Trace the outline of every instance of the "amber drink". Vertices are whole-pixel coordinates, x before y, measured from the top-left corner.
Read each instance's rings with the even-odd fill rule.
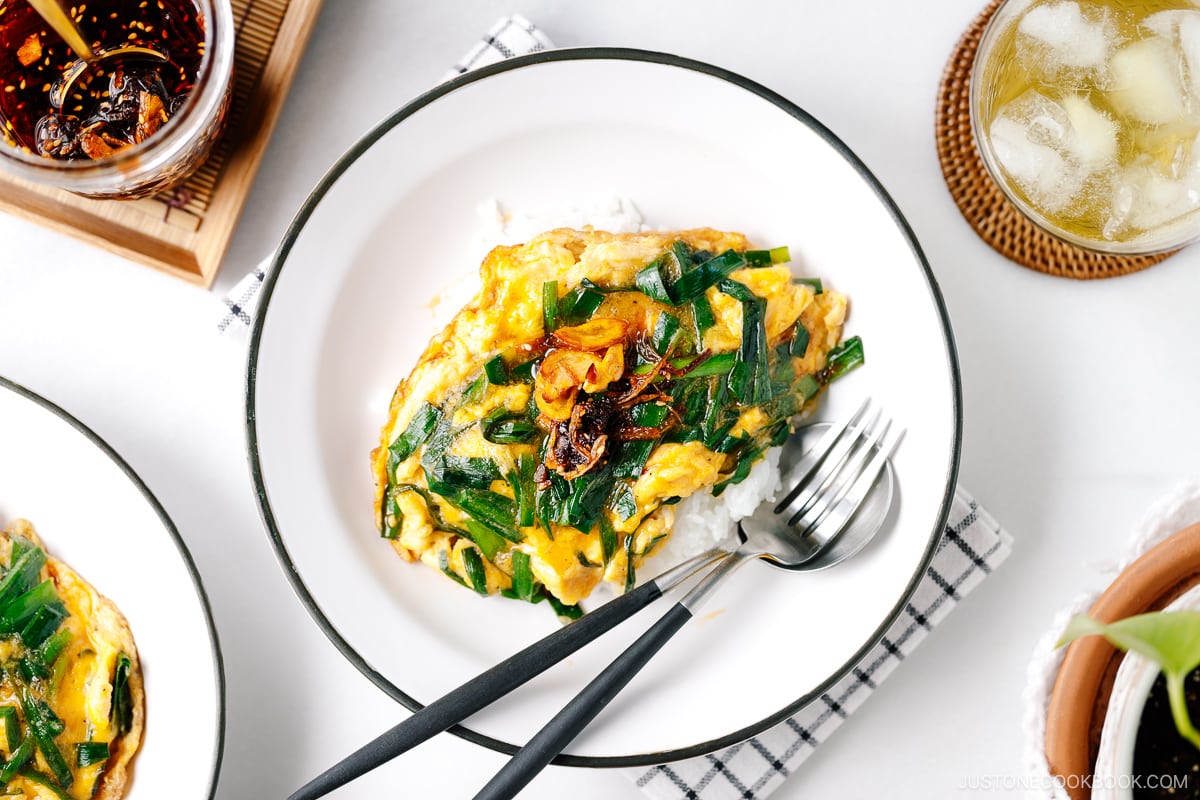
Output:
[[[1188,0],[1149,0],[1142,2],[1077,2],[1073,0],[1009,0],[1001,6],[983,36],[972,75],[971,106],[973,128],[986,166],[1010,200],[1037,224],[1070,243],[1108,253],[1154,253],[1180,246],[1200,237],[1200,8]]]

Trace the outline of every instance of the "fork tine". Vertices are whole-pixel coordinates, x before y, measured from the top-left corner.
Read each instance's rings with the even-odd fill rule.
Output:
[[[819,527],[827,515],[850,490],[856,478],[863,470],[864,463],[874,451],[877,444],[883,439],[891,425],[890,418],[880,420],[881,414],[878,410],[873,418],[858,434],[860,438],[869,431],[865,441],[861,442],[835,475],[831,475],[818,491],[820,495],[814,498],[812,504],[808,508],[799,510],[789,519],[788,524],[799,528],[799,532],[803,535]]]
[[[793,502],[808,482],[809,477],[839,441],[847,427],[857,421],[870,403],[870,397],[864,399],[858,408],[850,415],[832,425],[810,451],[806,453],[792,470],[797,484],[775,507],[775,513],[779,513]]]
[[[827,456],[814,477],[806,483],[797,498],[789,507],[792,519],[799,518],[824,499],[827,506],[831,491],[837,488],[838,475],[842,474],[851,456],[865,432],[875,426],[881,415],[881,410],[877,409],[865,425],[847,430]]]
[[[905,430],[901,428],[888,446],[879,448],[865,468],[853,480],[849,489],[820,523],[823,539],[814,550],[813,558],[836,540],[854,514],[862,504],[871,490],[904,436]]]

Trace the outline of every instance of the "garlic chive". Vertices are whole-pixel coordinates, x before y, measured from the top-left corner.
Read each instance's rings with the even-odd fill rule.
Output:
[[[841,377],[855,368],[865,363],[862,340],[857,335],[842,342],[828,352],[826,365],[821,374],[823,382],[827,384]]]
[[[33,754],[35,743],[33,736],[27,734],[10,756],[9,760],[0,769],[0,786],[6,786],[18,773]]]
[[[512,589],[516,598],[530,602],[536,602],[535,582],[532,571],[530,556],[526,552],[519,550],[513,550],[511,555],[512,577]]]
[[[0,706],[0,719],[3,723],[3,727],[6,739],[7,748],[10,753],[15,753],[21,742],[21,729],[18,715],[16,707],[11,705]]]
[[[508,371],[502,356],[497,355],[485,363],[484,370],[488,381],[493,385],[502,385],[509,382]]]
[[[389,472],[393,471],[396,465],[410,457],[430,436],[442,418],[442,412],[440,408],[429,403],[424,403],[417,411],[405,430],[389,447]]]
[[[79,742],[76,746],[76,765],[81,768],[107,761],[110,756],[109,743],[101,741]]]
[[[543,315],[544,329],[547,334],[558,328],[559,314],[559,306],[558,285],[557,281],[547,281],[542,284]]]
[[[680,326],[679,319],[670,313],[662,312],[658,318],[652,336],[652,345],[655,351],[661,356],[667,354],[678,335]]]
[[[667,285],[662,269],[662,259],[657,259],[635,274],[635,284],[637,289],[650,298],[664,304],[672,306],[677,305]]]
[[[486,573],[480,553],[477,549],[468,547],[462,550],[462,558],[465,572],[469,583],[476,592],[484,596],[488,595]]]

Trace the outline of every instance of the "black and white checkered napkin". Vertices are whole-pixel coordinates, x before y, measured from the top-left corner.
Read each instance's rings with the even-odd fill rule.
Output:
[[[1011,551],[1012,537],[961,488],[956,492],[942,540],[927,573],[905,610],[880,641],[840,682],[792,717],[759,736],[715,754],[627,773],[654,800],[762,800],[783,783],[867,698],[929,634]]]
[[[850,674],[798,714],[757,737],[716,754],[646,769],[626,771],[644,792],[656,800],[762,800],[778,787],[871,693],[971,590],[1009,555],[1012,538],[962,489],[956,493],[943,539],[924,580],[896,623]],[[554,47],[550,40],[529,21],[516,15],[500,20],[446,77],[452,76],[513,56]],[[245,337],[252,324],[252,317],[265,274],[265,263],[243,278],[224,299],[226,311],[218,330],[236,337]]]
[[[507,58],[553,48],[553,43],[535,26],[519,14],[500,19],[492,28],[442,79],[446,80],[479,67],[501,61]],[[259,294],[270,262],[269,258],[244,277],[222,299],[225,311],[218,324],[218,332],[237,339],[245,339],[252,325]]]

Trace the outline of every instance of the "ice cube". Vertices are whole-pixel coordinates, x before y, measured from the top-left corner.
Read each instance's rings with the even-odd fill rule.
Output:
[[[1176,9],[1158,12],[1147,17],[1141,23],[1143,28],[1156,34],[1177,48],[1177,66],[1185,76],[1185,81],[1192,94],[1192,111],[1200,111],[1200,11],[1180,10]]]
[[[1069,162],[1058,150],[1047,144],[1040,143],[1031,135],[1032,131],[1014,117],[1001,115],[993,122],[990,129],[990,139],[993,150],[1002,167],[1032,202],[1048,212],[1055,213],[1066,209],[1082,187],[1084,172]]]
[[[1177,56],[1170,42],[1162,37],[1155,36],[1128,44],[1114,53],[1109,64],[1111,84],[1107,96],[1117,112],[1149,125],[1164,124],[1181,118],[1185,112],[1185,98]]]
[[[1049,213],[1063,212],[1077,199],[1088,180],[1098,173],[1115,167],[1117,151],[1117,125],[1109,116],[1091,106],[1083,97],[1068,95],[1060,105],[1036,90],[1029,90],[1000,110],[989,131],[992,148],[1004,169],[1034,203]]]
[[[1144,160],[1140,160],[1119,172],[1114,183],[1114,195],[1127,210],[1124,222],[1127,227],[1141,231],[1150,230],[1177,220],[1200,209],[1200,174],[1194,169],[1181,179],[1172,179],[1164,174],[1153,164]]]
[[[1067,1],[1037,6],[1029,11],[1018,23],[1019,51],[1025,54],[1027,63],[1039,72],[1044,71],[1052,75],[1064,68],[1080,70],[1100,70],[1105,65],[1115,34],[1104,11],[1098,7],[1088,6],[1086,15],[1079,3]]]
[[[1109,115],[1091,105],[1086,98],[1076,95],[1068,95],[1061,101],[1068,120],[1068,132],[1062,144],[1082,167],[1090,171],[1101,169],[1116,161],[1118,125]]]

